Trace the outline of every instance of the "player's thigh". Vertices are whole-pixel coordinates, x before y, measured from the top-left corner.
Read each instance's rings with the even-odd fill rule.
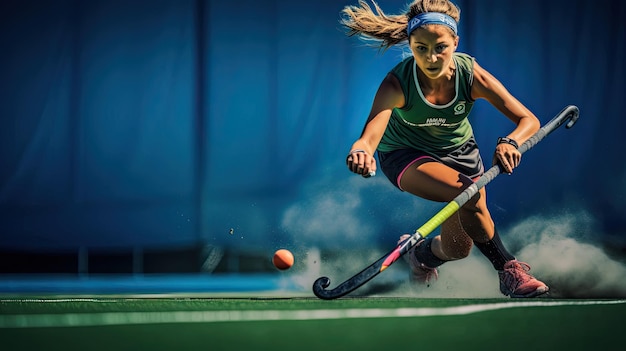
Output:
[[[400,180],[400,184],[402,189],[410,193],[429,200],[441,202],[448,202],[452,200],[464,189],[473,183],[472,180],[449,167],[439,162],[431,160],[423,160],[415,163],[404,172]]]

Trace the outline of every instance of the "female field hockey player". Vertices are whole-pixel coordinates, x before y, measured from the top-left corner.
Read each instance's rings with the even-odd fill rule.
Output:
[[[506,173],[511,174],[520,163],[521,157],[518,147],[540,129],[540,123],[536,116],[506,90],[504,86],[469,55],[456,52],[459,41],[457,27],[460,17],[460,9],[449,0],[416,0],[409,4],[405,15],[386,15],[375,2],[371,8],[365,0],[360,0],[357,6],[348,6],[343,9],[342,23],[347,29],[350,36],[361,36],[383,50],[407,42],[412,55],[398,63],[381,82],[375,97],[361,136],[354,142],[346,160],[350,171],[366,177],[378,169],[373,153],[378,152],[379,166],[390,181],[401,190],[431,201],[449,202],[484,173],[484,168],[468,117],[476,99],[485,99],[515,124],[515,128],[507,135],[497,139],[493,160],[500,163]],[[448,261],[463,259],[468,256],[473,244],[489,259],[499,276],[501,293],[511,297],[534,297],[549,291],[548,286],[529,274],[529,264],[519,261],[504,247],[487,207],[484,187],[454,215],[442,224],[439,235],[423,239],[406,254],[411,270],[411,280],[427,283],[437,278],[437,267]],[[403,235],[399,241],[406,240],[410,235]]]

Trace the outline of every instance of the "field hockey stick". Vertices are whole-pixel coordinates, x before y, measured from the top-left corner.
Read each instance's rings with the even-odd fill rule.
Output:
[[[342,283],[333,289],[325,290],[329,287],[331,280],[327,277],[320,277],[313,283],[313,292],[319,298],[329,300],[341,297],[355,290],[369,281],[387,268],[405,254],[421,240],[427,236],[440,225],[454,214],[482,188],[501,173],[504,168],[498,163],[482,175],[479,180],[468,187],[416,231],[410,238],[402,242],[394,249],[363,270]],[[532,148],[552,132],[566,122],[566,128],[571,128],[579,118],[579,111],[578,107],[571,105],[565,108],[556,116],[520,146],[518,150],[522,154]]]

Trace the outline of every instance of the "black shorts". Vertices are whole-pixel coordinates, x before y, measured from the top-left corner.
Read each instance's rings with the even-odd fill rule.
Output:
[[[479,177],[484,173],[484,166],[479,151],[478,147],[474,138],[471,138],[457,149],[444,156],[438,156],[414,149],[401,149],[388,152],[384,152],[378,151],[378,155],[380,167],[385,175],[395,186],[404,191],[400,185],[400,181],[403,174],[411,165],[420,160],[428,159],[439,162],[447,166],[472,179]]]

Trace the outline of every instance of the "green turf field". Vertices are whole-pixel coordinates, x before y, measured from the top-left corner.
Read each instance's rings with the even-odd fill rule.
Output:
[[[445,299],[394,297],[351,297],[328,301],[306,296],[254,297],[249,294],[245,296],[203,296],[159,295],[64,297],[0,297],[0,350],[292,350],[622,350],[625,338],[621,322],[626,312],[626,300],[494,299]]]

